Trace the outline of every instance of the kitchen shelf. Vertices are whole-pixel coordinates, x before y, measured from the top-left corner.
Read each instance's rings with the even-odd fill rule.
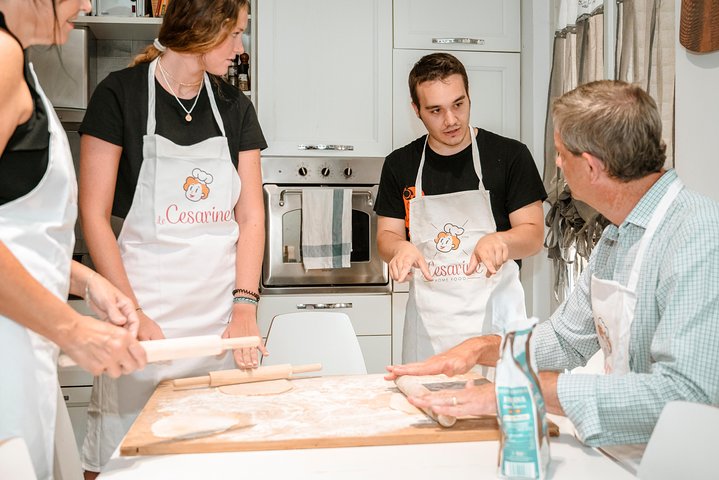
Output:
[[[108,16],[82,16],[77,18],[74,22],[76,26],[87,26],[92,32],[97,39],[110,40],[151,40],[157,37],[162,22],[162,18],[156,17],[132,17]]]
[[[162,18],[148,17],[129,17],[107,16],[85,16],[76,18],[74,23],[78,26],[87,26],[92,32],[97,39],[110,40],[152,40],[157,36],[162,22]]]

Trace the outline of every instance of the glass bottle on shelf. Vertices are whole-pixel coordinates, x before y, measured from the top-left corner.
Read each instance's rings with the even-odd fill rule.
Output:
[[[249,56],[246,52],[239,55],[240,62],[237,73],[238,81],[238,86],[241,91],[250,91],[250,82],[249,73],[250,69],[249,60]]]
[[[238,56],[235,56],[233,62],[228,66],[227,79],[228,83],[235,87],[238,87],[238,70],[239,72],[238,63]]]

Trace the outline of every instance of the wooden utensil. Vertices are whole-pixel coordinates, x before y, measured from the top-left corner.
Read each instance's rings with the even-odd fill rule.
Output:
[[[322,369],[321,363],[310,364],[293,366],[289,364],[285,364],[261,367],[254,369],[235,369],[209,372],[208,375],[173,380],[173,385],[174,389],[184,389],[202,387],[211,387],[235,384],[290,378],[292,374],[318,371]]]
[[[406,396],[422,396],[430,392],[430,390],[424,386],[418,377],[406,375],[395,379],[395,383],[401,392]],[[430,408],[421,408],[428,416],[436,421],[443,427],[452,427],[456,422],[456,418],[451,416],[443,415],[438,415]]]
[[[217,335],[206,335],[171,339],[153,340],[139,342],[146,352],[148,363],[194,357],[217,355],[226,350],[241,348],[257,347],[260,343],[260,338],[256,336],[250,337],[222,338]],[[76,365],[75,361],[63,353],[58,360],[58,366],[67,367]]]

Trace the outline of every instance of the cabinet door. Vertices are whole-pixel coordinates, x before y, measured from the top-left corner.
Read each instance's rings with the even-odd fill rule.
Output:
[[[269,145],[262,155],[386,156],[391,150],[391,83],[392,19],[391,2],[384,0],[260,0],[255,18],[257,30],[257,105],[260,122]],[[300,150],[298,145],[352,145],[352,151]]]
[[[406,308],[409,294],[406,292],[392,292],[392,364],[397,365],[402,363],[402,355],[403,333]]]
[[[520,53],[461,52],[452,52],[464,65],[468,75],[471,103],[470,124],[511,138],[520,139]],[[405,50],[395,49],[393,64],[394,79],[393,98],[393,148],[398,148],[426,133],[426,129],[416,116],[412,107],[407,81],[408,76],[415,62],[423,56],[433,52],[424,50]]]
[[[444,0],[440,2],[433,0],[394,0],[394,48],[403,48],[498,51],[509,52],[519,52],[521,44],[520,27],[520,0]]]

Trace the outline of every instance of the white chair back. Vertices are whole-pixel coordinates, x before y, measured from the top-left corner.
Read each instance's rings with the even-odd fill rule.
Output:
[[[14,437],[8,439],[0,440],[0,479],[27,480],[36,480],[36,477],[32,462],[26,442],[20,437]]]
[[[349,317],[347,314],[339,312],[298,312],[277,315],[273,319],[267,336],[266,347],[271,355],[262,358],[262,365],[322,363],[323,369],[308,375],[347,375],[367,373],[363,355]]]
[[[638,477],[643,480],[674,480],[679,479],[706,480],[719,478],[717,471],[716,460],[717,451],[716,434],[719,430],[719,408],[702,404],[679,401],[667,403],[661,413],[641,461],[638,472]]]

